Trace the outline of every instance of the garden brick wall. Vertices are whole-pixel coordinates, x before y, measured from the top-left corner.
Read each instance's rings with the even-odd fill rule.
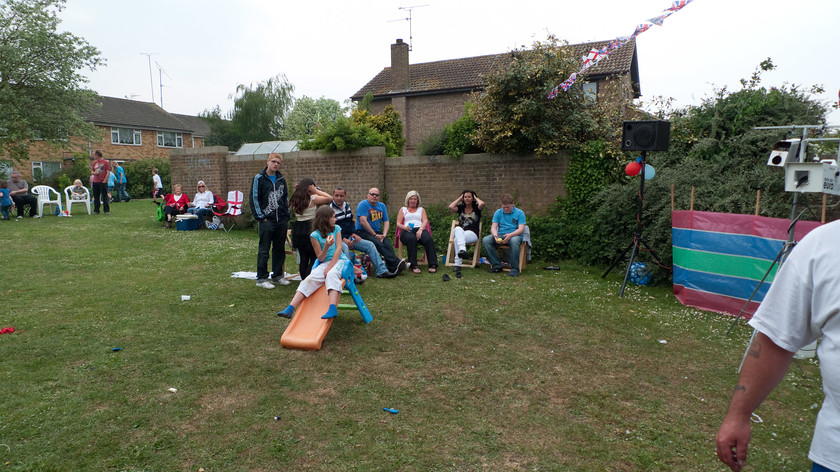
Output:
[[[323,153],[316,151],[302,151],[285,153],[281,169],[292,191],[295,183],[303,177],[313,177],[317,185],[329,192],[339,184],[347,189],[348,201],[354,204],[364,198],[369,188],[376,187],[383,191],[391,213],[403,205],[405,194],[410,190],[418,190],[424,205],[448,204],[467,188],[473,190],[493,209],[498,208],[500,195],[510,193],[515,197],[517,206],[532,214],[544,214],[555,201],[557,196],[566,196],[563,178],[568,168],[568,155],[564,153],[548,157],[483,154],[466,155],[456,159],[445,156],[405,156],[397,158],[385,158],[383,147],[371,147],[347,153]],[[206,147],[202,148],[173,150],[170,156],[172,184],[181,183],[188,195],[194,195],[197,180],[204,180],[210,190],[225,197],[229,190],[241,190],[248,195],[253,177],[265,167],[266,156],[235,156],[224,147]]]

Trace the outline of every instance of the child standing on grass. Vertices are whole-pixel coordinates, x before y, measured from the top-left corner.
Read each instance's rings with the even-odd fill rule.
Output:
[[[9,220],[10,211],[12,210],[13,206],[13,202],[10,195],[10,190],[8,187],[8,181],[4,180],[0,180],[0,213],[2,213],[2,220]]]
[[[335,318],[337,314],[337,305],[342,290],[341,275],[345,264],[349,262],[340,249],[336,251],[336,241],[342,242],[340,227],[336,227],[336,218],[334,210],[328,205],[317,208],[313,222],[314,231],[310,234],[310,241],[320,264],[302,281],[289,305],[283,310],[277,313],[280,317],[292,318],[295,310],[301,302],[323,285],[326,285],[330,303],[329,310],[320,318],[325,319]]]

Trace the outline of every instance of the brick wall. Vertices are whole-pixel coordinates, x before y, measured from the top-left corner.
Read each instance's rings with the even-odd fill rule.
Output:
[[[393,212],[403,204],[405,194],[410,190],[418,190],[425,205],[448,204],[464,189],[472,189],[493,209],[499,208],[499,197],[506,192],[515,196],[517,205],[528,213],[545,213],[559,195],[566,196],[563,177],[568,167],[568,155],[564,153],[547,157],[484,154],[466,155],[458,159],[442,156],[407,156],[396,158],[385,158],[383,147],[371,147],[343,154],[308,151],[285,153],[281,171],[285,176],[291,192],[296,182],[305,177],[313,177],[318,186],[329,192],[337,185],[347,188],[348,201],[354,204],[364,198],[369,188],[378,187],[386,194],[389,210]],[[233,156],[223,146],[193,149],[173,150],[170,155],[172,182],[182,184],[186,193],[193,194],[198,179],[205,180],[212,192],[225,196],[229,190],[242,190],[248,196],[253,177],[265,167],[266,156]]]
[[[502,194],[509,193],[513,195],[518,206],[528,213],[545,213],[554,202],[557,196],[567,196],[563,178],[568,168],[568,154],[563,153],[548,157],[526,156],[512,156],[492,154],[479,154],[465,155],[456,160],[447,156],[406,156],[398,158],[390,158],[385,161],[386,188],[389,198],[389,207],[391,211],[403,205],[405,194],[412,189],[420,193],[424,205],[439,204],[449,204],[465,189],[472,190],[493,209],[500,208],[499,200]]]

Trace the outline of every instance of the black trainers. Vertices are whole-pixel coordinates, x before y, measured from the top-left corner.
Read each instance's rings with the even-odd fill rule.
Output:
[[[376,276],[378,278],[393,278],[397,276],[397,274],[393,272],[387,271],[385,272]]]
[[[400,261],[395,272],[396,275],[398,275],[405,270],[406,266],[406,264],[405,260],[400,260]]]
[[[501,266],[499,267],[491,267],[489,270],[490,273],[497,273],[502,272],[502,268]]]
[[[465,250],[461,250],[460,252],[459,250],[458,257],[461,259],[465,259],[467,256],[467,254]]]
[[[454,272],[456,278],[460,278],[462,277],[461,268],[459,267],[455,267]]]

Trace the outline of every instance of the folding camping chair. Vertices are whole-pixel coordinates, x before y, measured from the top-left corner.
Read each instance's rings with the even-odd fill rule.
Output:
[[[218,218],[226,218],[230,223],[230,228],[223,224],[219,225],[220,228],[228,232],[235,226],[235,217],[236,217],[242,214],[242,206],[244,199],[244,194],[240,191],[228,191],[227,206],[223,212],[213,212]]]
[[[454,261],[456,254],[454,246],[454,230],[458,224],[458,220],[452,220],[446,255],[446,259],[445,266],[455,266],[455,261]],[[466,258],[462,261],[462,265],[474,268],[477,266],[480,257],[482,236],[483,223],[479,221],[479,232],[477,241],[474,243],[475,247],[473,251],[472,263],[469,263]]]

